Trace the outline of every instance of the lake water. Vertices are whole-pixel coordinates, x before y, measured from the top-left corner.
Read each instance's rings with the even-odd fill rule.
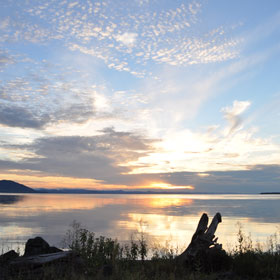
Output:
[[[143,231],[151,244],[158,244],[177,247],[181,250],[190,242],[191,237],[195,230],[201,214],[205,212],[211,217],[218,211],[222,214],[222,221],[216,233],[225,249],[231,248],[236,244],[238,227],[237,223],[241,224],[244,232],[251,235],[253,241],[266,242],[268,237],[280,230],[280,195],[130,195],[62,194],[0,194],[0,244],[4,250],[19,247],[30,237],[41,236],[52,245],[61,246],[61,241],[72,222],[76,220],[84,227],[98,235],[104,235],[123,241],[130,240],[132,234],[137,238],[137,232]]]

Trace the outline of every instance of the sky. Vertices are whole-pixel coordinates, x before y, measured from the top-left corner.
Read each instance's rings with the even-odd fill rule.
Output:
[[[22,183],[35,188],[127,189],[131,190],[148,189],[180,190],[191,192],[255,193],[268,191],[280,191],[280,73],[280,2],[276,0],[237,0],[233,1],[213,0],[190,1],[172,0],[90,1],[48,0],[0,0],[0,177]]]

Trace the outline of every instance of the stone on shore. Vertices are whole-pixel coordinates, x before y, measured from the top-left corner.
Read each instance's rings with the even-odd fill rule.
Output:
[[[28,240],[25,246],[25,250],[24,257],[35,256],[35,255],[46,254],[61,252],[62,250],[59,249],[55,247],[51,247],[43,238],[39,237],[34,237],[36,238],[30,239]]]

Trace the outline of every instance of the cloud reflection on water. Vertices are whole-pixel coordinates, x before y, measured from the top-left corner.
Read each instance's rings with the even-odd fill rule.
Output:
[[[221,212],[224,220],[219,227],[217,234],[224,245],[236,243],[237,221],[244,225],[244,232],[251,232],[253,240],[265,241],[268,236],[276,231],[280,220],[279,205],[280,196],[241,195],[243,196],[231,195],[108,195],[32,194],[23,195],[0,195],[0,220],[1,224],[0,235],[1,240],[20,240],[25,241],[32,236],[41,235],[48,241],[55,245],[59,244],[72,221],[76,220],[84,226],[97,234],[109,236],[123,240],[129,240],[133,232],[144,230],[150,242],[155,242],[163,244],[167,241],[171,242],[173,246],[181,248],[189,242],[198,222],[200,215],[206,211],[211,217],[217,212]]]

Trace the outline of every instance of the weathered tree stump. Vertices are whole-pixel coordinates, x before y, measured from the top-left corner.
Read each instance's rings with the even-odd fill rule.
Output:
[[[189,266],[193,266],[194,264],[199,262],[203,269],[208,270],[213,268],[214,269],[224,265],[228,260],[227,256],[225,252],[222,248],[221,244],[217,243],[218,238],[215,238],[215,234],[218,224],[222,222],[221,214],[217,212],[208,228],[208,216],[205,212],[201,217],[196,230],[192,237],[191,242],[184,252],[176,258],[178,261],[185,264]]]

